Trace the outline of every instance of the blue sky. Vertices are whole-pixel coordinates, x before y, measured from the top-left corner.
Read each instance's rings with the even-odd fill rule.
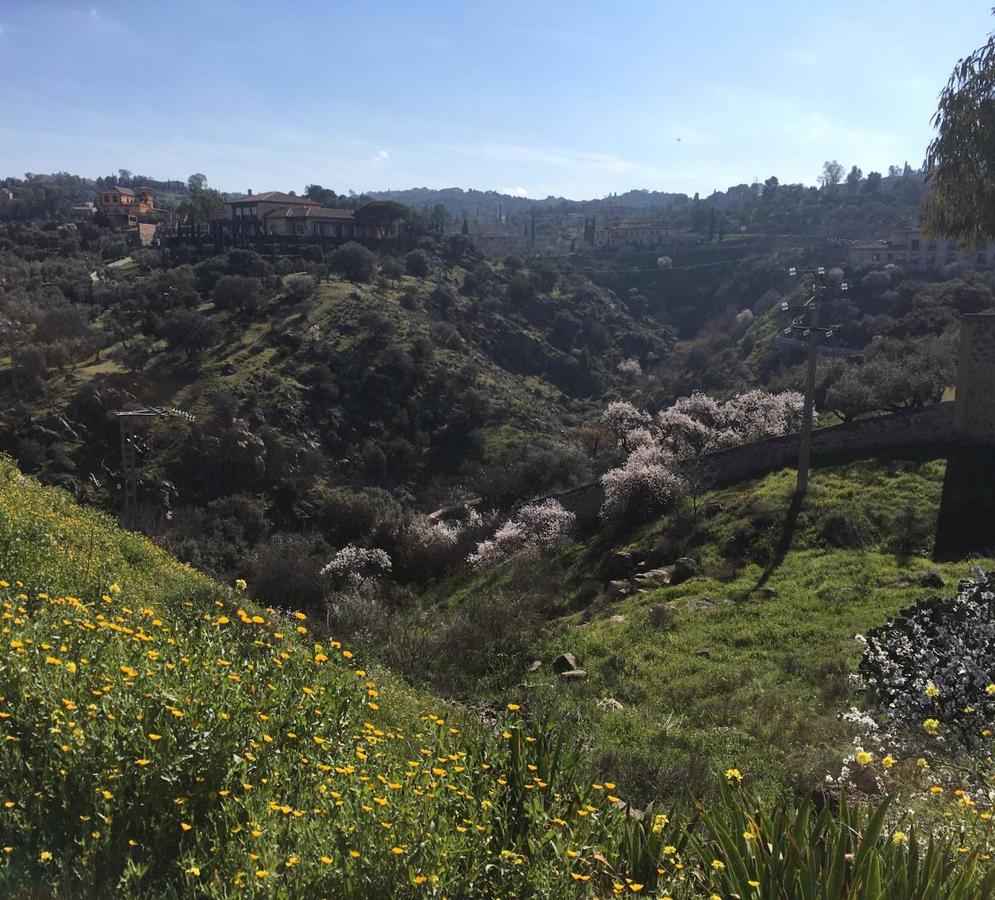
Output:
[[[0,175],[65,170],[94,177],[124,168],[169,179],[205,172],[211,185],[224,190],[298,190],[315,181],[340,192],[421,186],[493,189],[536,196],[596,197],[633,188],[706,193],[758,177],[814,183],[825,158],[884,172],[889,164],[921,163],[937,96],[957,59],[982,44],[995,27],[990,0],[833,2],[588,2],[584,0],[372,2],[251,2],[247,0],[64,3],[41,0],[0,0]]]

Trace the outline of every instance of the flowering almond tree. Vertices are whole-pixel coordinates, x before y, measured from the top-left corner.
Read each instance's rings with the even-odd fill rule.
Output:
[[[631,453],[623,466],[608,471],[601,479],[605,494],[601,513],[602,517],[616,521],[644,521],[667,510],[683,494],[684,482],[668,463],[668,459],[657,445],[642,445]]]
[[[641,521],[665,511],[690,487],[703,485],[703,457],[715,451],[796,431],[801,425],[804,397],[796,392],[771,393],[757,390],[738,395],[723,403],[700,392],[680,399],[653,418],[630,403],[619,401],[609,404],[602,417],[602,425],[615,436],[616,443],[629,454],[624,465],[608,471],[601,479],[606,495],[601,514],[606,518]]]
[[[575,515],[564,508],[558,501],[550,499],[538,504],[531,504],[521,508],[515,515],[500,527],[491,539],[480,542],[474,552],[466,560],[473,569],[485,570],[513,557],[536,556],[564,547],[575,525]]]
[[[341,585],[357,586],[366,581],[373,580],[390,573],[392,566],[391,558],[384,550],[377,548],[363,548],[350,544],[338,551],[334,557],[321,570],[322,575],[331,577]]]
[[[627,452],[633,448],[629,436],[637,430],[646,428],[650,425],[652,420],[649,414],[626,401],[612,401],[606,408],[600,417],[600,423],[609,433],[620,448]]]

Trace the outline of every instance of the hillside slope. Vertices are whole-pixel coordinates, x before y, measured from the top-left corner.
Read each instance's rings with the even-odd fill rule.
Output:
[[[25,325],[16,377],[2,378],[0,447],[18,458],[25,469],[106,508],[121,509],[120,441],[114,411],[143,405],[180,407],[198,416],[193,429],[174,419],[139,423],[140,502],[146,510],[145,528],[174,531],[173,546],[181,550],[187,532],[226,531],[209,505],[216,501],[249,504],[264,533],[316,527],[335,546],[368,536],[341,508],[346,501],[365,506],[369,518],[389,519],[401,505],[432,509],[458,496],[481,495],[496,506],[590,477],[590,462],[572,433],[581,422],[596,414],[605,395],[618,395],[632,382],[617,366],[626,359],[653,365],[670,353],[670,331],[579,275],[562,274],[549,264],[494,266],[469,258],[443,262],[419,250],[423,275],[404,274],[403,258],[385,257],[378,277],[359,285],[328,275],[328,266],[300,259],[277,259],[279,270],[252,251],[232,250],[229,254],[162,268],[155,253],[83,290],[69,273],[63,290],[85,294],[77,302],[46,308],[26,263],[16,272],[34,321]],[[256,535],[218,535],[236,557],[261,538]],[[236,567],[203,551],[196,561],[226,575]],[[167,508],[189,512],[196,522],[165,516]]]
[[[847,753],[853,730],[839,715],[861,701],[849,682],[862,650],[853,637],[879,625],[944,584],[952,589],[974,564],[992,569],[992,559],[973,557],[937,564],[930,559],[937,527],[947,459],[926,453],[816,467],[810,491],[799,512],[791,509],[795,472],[785,470],[704,495],[695,514],[685,508],[635,531],[603,529],[555,557],[508,564],[490,573],[451,579],[431,591],[434,631],[443,629],[438,610],[458,622],[461,608],[489,605],[514,609],[522,624],[493,633],[508,654],[504,666],[483,679],[460,678],[459,663],[440,662],[426,669],[453,693],[495,700],[528,698],[577,723],[594,761],[638,798],[702,791],[708,772],[742,764],[771,787],[787,782],[813,790]],[[572,652],[588,677],[567,684],[556,678],[549,665],[560,652]],[[690,578],[671,585],[669,564],[688,556],[698,565]],[[513,640],[522,627],[538,636],[530,642]],[[527,671],[533,658],[543,663],[537,671]]]
[[[557,820],[577,822],[586,842],[618,816],[602,792],[565,782],[550,735],[524,732],[519,716],[506,713],[507,740],[478,729],[465,735],[438,704],[430,705],[382,680],[335,640],[313,641],[303,615],[259,609],[169,558],[143,538],[116,530],[103,515],[74,506],[66,495],[21,477],[8,459],[0,458],[0,596],[3,624],[0,646],[0,890],[7,896],[37,896],[44,886],[76,896],[242,896],[246,890],[272,896],[403,896],[573,892],[565,846],[571,826],[534,860],[512,851],[521,835]],[[524,784],[543,796],[533,805]]]
[[[763,883],[779,889],[803,877],[834,885],[844,868],[875,897],[923,896],[986,896],[995,884],[987,840],[971,820],[955,838],[941,836],[927,848],[900,818],[885,827],[886,806],[814,810],[809,802],[760,805],[742,788],[739,768],[726,772],[727,784],[696,825],[651,805],[637,816],[615,795],[615,783],[586,779],[580,756],[528,708],[512,703],[486,728],[416,696],[330,638],[316,639],[304,614],[260,608],[174,561],[143,538],[117,530],[103,514],[77,507],[60,491],[40,487],[0,456],[0,890],[5,896],[330,897],[502,896],[583,897],[637,894],[685,899],[717,895],[748,895]],[[785,823],[796,838],[786,845]]]

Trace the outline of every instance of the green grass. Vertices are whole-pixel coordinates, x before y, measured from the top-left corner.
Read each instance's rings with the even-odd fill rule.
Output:
[[[288,613],[256,609],[242,597],[178,563],[139,536],[120,531],[102,513],[77,507],[60,491],[41,488],[0,457],[0,736],[0,893],[33,897],[44,885],[76,895],[241,896],[247,891],[273,896],[396,896],[434,894],[574,893],[566,842],[603,843],[607,829],[620,818],[604,791],[562,781],[554,736],[535,731],[527,738],[519,715],[505,715],[506,740],[478,727],[464,736],[461,718],[370,669],[337,641],[312,638],[309,628]],[[542,852],[521,854],[533,829],[549,829]],[[553,827],[552,818],[575,824]]]
[[[710,772],[736,765],[773,794],[787,785],[815,790],[846,754],[854,734],[839,714],[862,701],[849,682],[861,654],[854,636],[881,624],[918,599],[938,592],[918,585],[917,576],[932,568],[941,574],[952,591],[974,563],[991,569],[992,559],[970,558],[935,565],[929,558],[943,484],[944,458],[866,461],[815,468],[809,493],[791,531],[785,529],[796,473],[786,470],[706,495],[696,519],[682,511],[631,532],[600,532],[553,559],[517,572],[514,566],[436,588],[450,606],[482,591],[496,596],[516,583],[543,595],[538,601],[554,614],[535,656],[549,663],[561,650],[573,652],[588,675],[586,681],[560,684],[547,666],[495,700],[525,696],[579,719],[592,758],[638,798],[700,792]],[[606,556],[614,549],[629,549],[636,559],[657,557],[658,565],[688,554],[700,560],[699,575],[678,585],[643,588],[619,601],[581,599],[592,578],[602,581]],[[670,626],[653,625],[650,610],[664,604],[674,611]],[[623,709],[604,710],[605,698],[621,702]],[[688,605],[706,598],[713,605],[693,611]],[[773,588],[777,596],[764,597],[759,587]],[[782,560],[778,548],[791,540]]]
[[[942,837],[928,849],[902,818],[886,819],[887,807],[815,811],[789,802],[758,807],[750,791],[728,786],[701,812],[703,827],[649,805],[641,818],[630,817],[614,782],[585,780],[581,755],[556,730],[532,719],[530,706],[510,706],[490,728],[404,687],[289,611],[260,610],[236,590],[225,588],[175,561],[141,537],[118,530],[102,513],[77,507],[60,491],[41,487],[0,456],[0,891],[4,896],[307,897],[503,896],[582,897],[636,894],[685,898],[746,893],[757,882],[757,897],[821,897],[819,882],[833,885],[851,853],[844,897],[892,897],[985,896],[986,835]]]

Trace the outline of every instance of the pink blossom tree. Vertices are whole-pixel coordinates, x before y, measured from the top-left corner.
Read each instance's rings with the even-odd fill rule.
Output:
[[[524,506],[510,519],[501,525],[492,538],[480,542],[467,559],[470,566],[478,570],[488,569],[510,558],[538,556],[561,548],[568,542],[577,518],[556,500],[550,499],[541,503]]]

